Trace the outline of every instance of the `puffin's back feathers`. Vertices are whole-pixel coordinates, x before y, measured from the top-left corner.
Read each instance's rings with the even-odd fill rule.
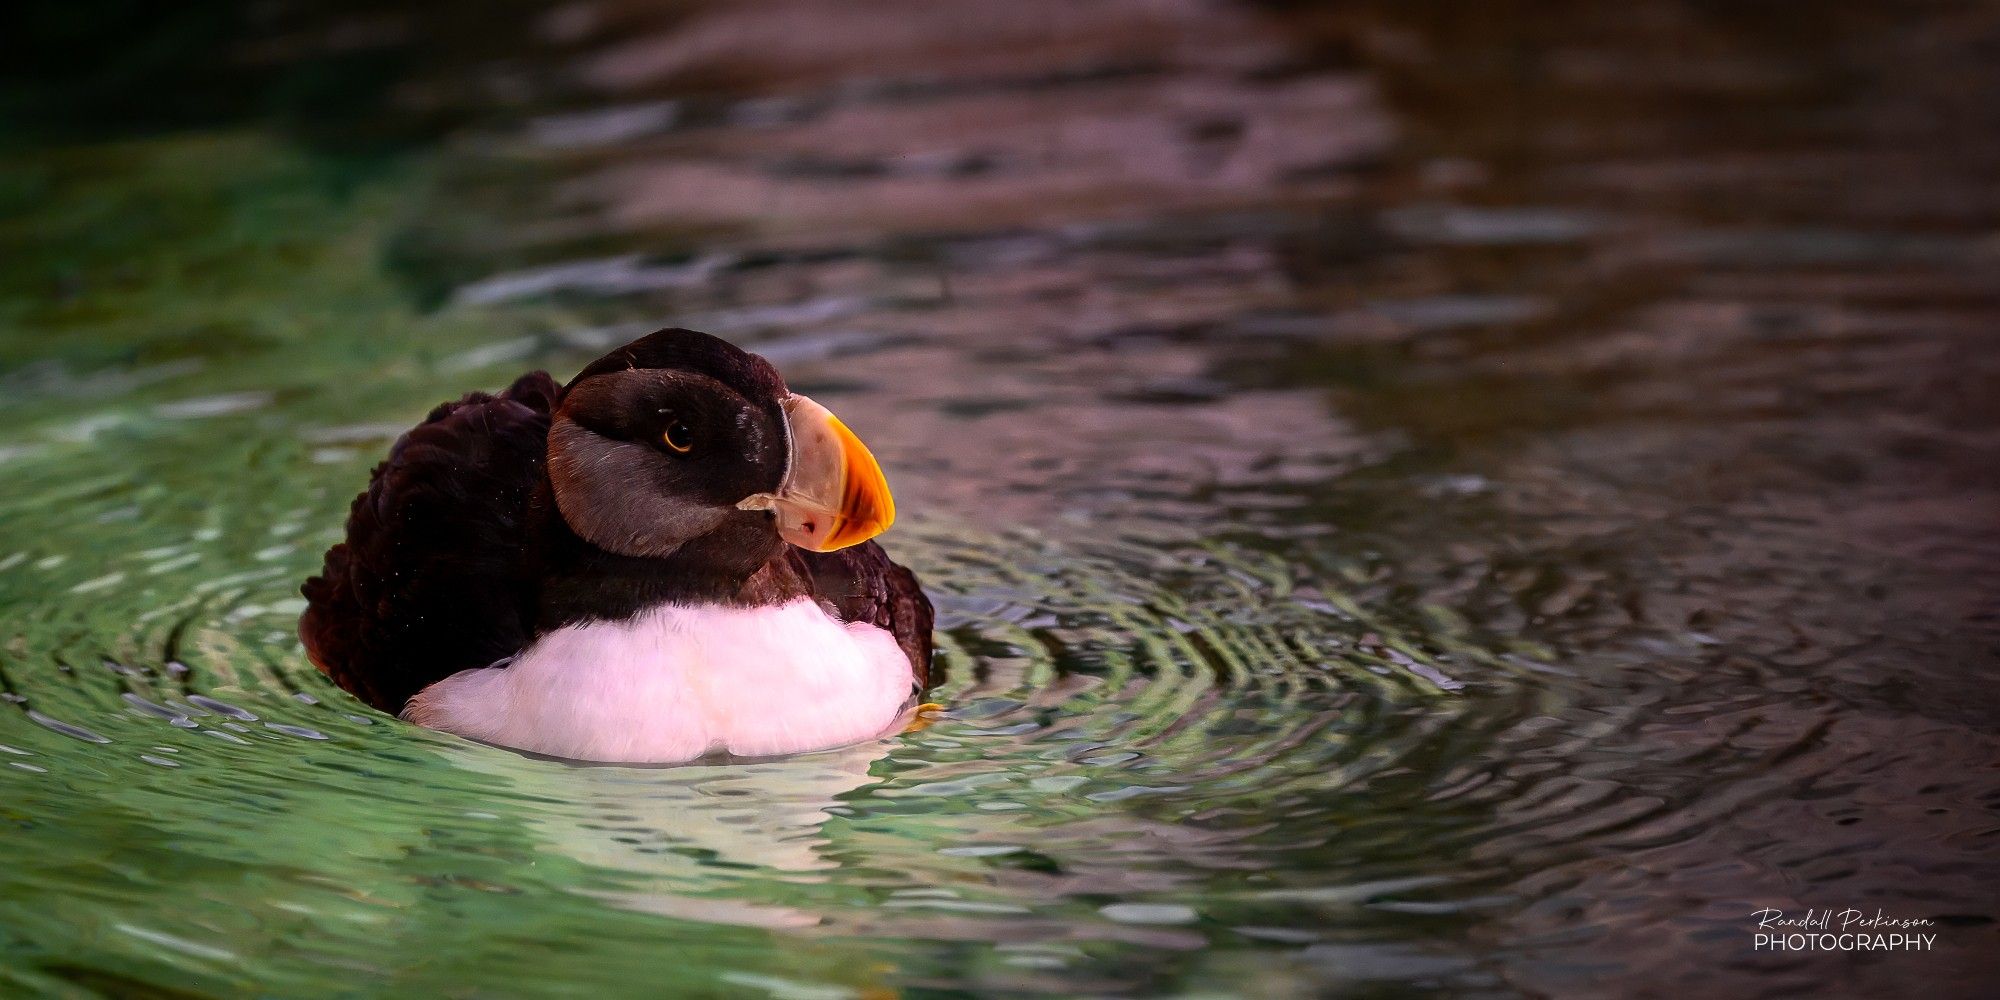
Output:
[[[548,374],[538,371],[523,376],[497,396],[476,392],[434,409],[424,422],[401,436],[350,509],[346,541],[328,550],[322,572],[302,586],[309,606],[300,622],[300,636],[312,661],[338,684],[379,709],[395,713],[420,689],[460,670],[484,666],[518,652],[530,640],[536,589],[529,544],[531,500],[543,478],[551,416],[562,390]]]

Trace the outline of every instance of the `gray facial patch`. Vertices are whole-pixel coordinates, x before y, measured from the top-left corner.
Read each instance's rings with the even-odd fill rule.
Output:
[[[717,529],[732,510],[707,506],[661,492],[654,472],[662,457],[645,445],[603,437],[559,415],[551,426],[548,469],[559,511],[572,530],[588,542],[607,551],[627,556],[660,557],[672,554],[683,542]]]

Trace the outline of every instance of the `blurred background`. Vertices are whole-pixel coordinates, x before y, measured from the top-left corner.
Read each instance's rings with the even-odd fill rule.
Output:
[[[0,796],[0,994],[66,996],[673,994],[807,998],[970,995],[1983,994],[2000,970],[2000,736],[2000,182],[2000,6],[1973,2],[1067,2],[79,2],[14,4],[0,16]],[[388,443],[437,402],[541,366],[558,375],[664,325],[702,328],[763,354],[857,429],[884,461],[905,516],[885,544],[920,571],[939,606],[948,717],[922,734],[787,762],[655,770],[563,767],[408,728],[353,701],[312,672],[292,635],[298,592]],[[1855,908],[1935,921],[1932,953],[1753,953],[1753,909]]]

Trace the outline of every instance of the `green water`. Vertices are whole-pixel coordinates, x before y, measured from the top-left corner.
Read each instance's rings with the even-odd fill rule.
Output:
[[[0,103],[17,121],[0,150],[0,918],[0,994],[65,996],[552,995],[874,996],[1783,993],[1841,988],[1975,995],[1993,973],[1999,545],[1996,148],[1983,49],[2000,20],[1948,4],[1893,23],[1842,4],[1824,21],[1651,2],[1633,19],[1187,6],[907,15],[889,32],[816,8],[433,10],[306,5],[267,20],[196,8],[69,63],[46,51]],[[937,601],[946,713],[922,732],[782,762],[656,769],[567,767],[413,728],[359,705],[310,669],[294,636],[298,593],[387,444],[436,402],[540,366],[564,377],[611,346],[664,324],[698,326],[763,352],[868,439],[895,484],[902,520],[885,541]],[[1939,922],[1932,954],[1771,956],[1750,952],[1751,910],[1859,907]]]

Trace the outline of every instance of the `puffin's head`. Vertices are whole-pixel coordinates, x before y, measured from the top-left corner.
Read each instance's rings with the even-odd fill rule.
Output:
[[[889,527],[895,512],[882,470],[864,445],[832,413],[803,395],[792,394],[770,363],[715,337],[684,329],[667,329],[635,341],[590,364],[568,384],[551,422],[547,466],[559,512],[574,533],[597,548],[627,556],[668,557],[691,541],[720,533],[736,548],[759,537],[816,551],[831,551],[863,542]]]

